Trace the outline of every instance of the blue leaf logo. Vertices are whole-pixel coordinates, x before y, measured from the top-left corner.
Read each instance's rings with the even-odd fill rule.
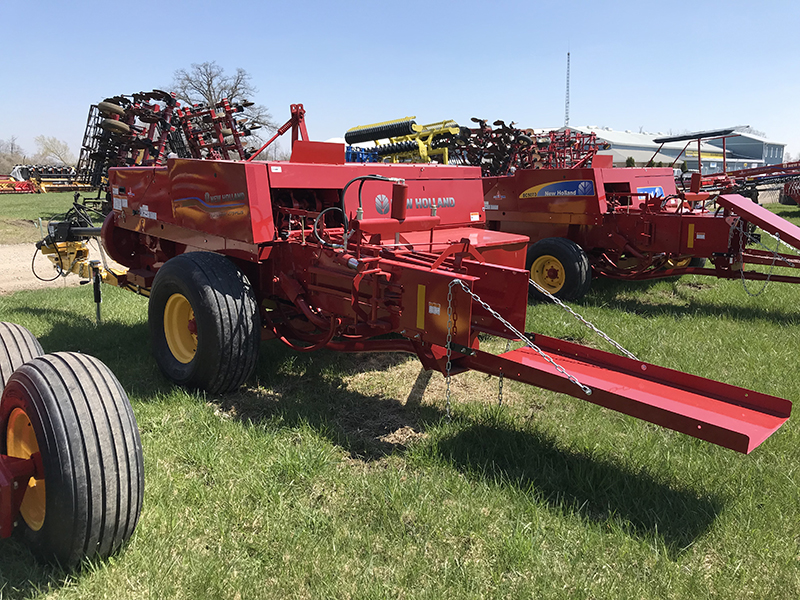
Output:
[[[577,188],[577,195],[582,196],[587,196],[594,195],[593,183],[590,181],[582,181]]]
[[[388,197],[382,194],[376,196],[375,203],[376,209],[379,214],[384,215],[388,214],[390,210],[391,203]]]

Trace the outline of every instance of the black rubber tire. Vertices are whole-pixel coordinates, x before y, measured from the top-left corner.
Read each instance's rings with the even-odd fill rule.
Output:
[[[782,191],[780,191],[778,200],[779,204],[789,206],[795,206],[798,204],[791,197],[787,195]]]
[[[85,558],[105,558],[116,552],[131,536],[138,522],[142,504],[144,479],[142,447],[136,422],[126,394],[113,373],[98,359],[78,353],[65,352],[44,355],[30,360],[16,370],[8,382],[0,400],[0,451],[6,454],[9,418],[15,407],[23,410],[29,419],[41,454],[44,469],[45,509],[43,524],[34,531],[21,516],[17,531],[34,553],[67,569],[75,568]]]
[[[702,268],[706,266],[707,260],[701,257],[692,257],[690,261],[688,266],[694,268]]]
[[[125,110],[120,106],[116,104],[109,102],[102,101],[97,104],[99,112],[106,115],[112,115],[125,116]]]
[[[123,134],[129,134],[131,130],[129,126],[124,122],[113,119],[105,119],[100,123],[100,127],[107,131],[114,133]]]
[[[240,387],[254,371],[260,343],[260,322],[257,303],[250,282],[232,262],[224,256],[207,252],[191,252],[170,259],[156,274],[149,301],[148,316],[153,352],[158,365],[165,376],[177,384],[215,394],[232,391]],[[182,295],[192,308],[196,327],[196,350],[188,362],[181,362],[170,348],[165,330],[165,310],[169,299],[176,294]]]
[[[33,334],[25,328],[14,323],[0,322],[0,393],[4,388],[6,383],[16,369],[33,358],[44,354],[42,347]]]
[[[577,300],[581,298],[589,291],[591,283],[591,269],[588,258],[582,248],[572,241],[565,238],[545,238],[529,246],[527,254],[526,267],[530,272],[536,260],[542,257],[551,257],[557,260],[563,266],[564,278],[563,285],[556,291],[551,291],[552,295],[562,300]],[[529,298],[537,300],[547,300],[548,298],[532,285],[529,285]],[[537,280],[532,272],[531,279]]]

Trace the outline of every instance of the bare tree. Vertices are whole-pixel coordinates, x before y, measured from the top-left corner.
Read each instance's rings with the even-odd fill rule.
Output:
[[[15,136],[13,136],[8,140],[0,140],[0,175],[8,175],[15,165],[27,162],[25,152],[19,145]]]
[[[202,103],[212,107],[225,98],[230,102],[241,102],[252,99],[258,91],[251,83],[251,77],[244,69],[237,68],[235,74],[226,74],[223,68],[214,61],[197,64],[192,64],[189,70],[179,69],[174,72],[172,85],[170,89],[175,93],[177,99],[183,103],[191,105]],[[266,129],[274,131],[277,127],[266,107],[255,104],[245,109],[244,114],[249,120],[251,124],[258,124]]]
[[[62,164],[66,166],[75,166],[76,162],[75,156],[71,151],[67,143],[57,139],[58,138],[41,135],[33,139],[37,145],[38,151],[34,158],[34,162],[39,163],[44,163],[53,162],[57,164]]]

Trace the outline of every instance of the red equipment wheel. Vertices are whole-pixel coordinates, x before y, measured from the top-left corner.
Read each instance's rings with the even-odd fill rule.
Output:
[[[213,393],[223,393],[235,390],[243,384],[255,368],[260,340],[260,326],[257,303],[250,283],[234,264],[224,256],[208,252],[193,252],[173,257],[157,272],[150,294],[148,314],[153,350],[158,365],[166,377],[179,384]]]
[[[38,556],[72,569],[86,558],[97,557],[104,558],[117,551],[132,535],[141,511],[144,473],[141,443],[135,419],[125,392],[111,371],[97,359],[80,353],[55,353],[34,358],[17,369],[7,382],[0,401],[0,453],[20,458],[28,458],[37,451],[41,454],[44,479],[30,478],[20,512],[20,525],[16,531]]]
[[[562,300],[576,300],[584,296],[588,292],[591,282],[591,270],[587,256],[577,244],[565,238],[545,238],[531,245],[528,250],[526,263],[531,279],[552,295]],[[534,287],[529,286],[529,295],[532,299],[543,300],[548,297]]]
[[[40,344],[30,331],[23,327],[14,323],[0,322],[0,391],[1,393],[6,383],[16,369],[29,360],[44,353]]]

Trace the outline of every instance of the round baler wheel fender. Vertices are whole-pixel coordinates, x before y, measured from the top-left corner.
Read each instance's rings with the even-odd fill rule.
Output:
[[[545,238],[529,246],[526,263],[531,279],[553,295],[562,300],[577,300],[584,296],[589,290],[591,283],[591,268],[586,254],[577,244],[566,238]],[[529,295],[532,299],[543,300],[547,297],[533,286],[529,286]]]
[[[109,102],[104,101],[98,103],[97,106],[99,112],[105,115],[110,116],[112,115],[125,116],[125,110],[120,106],[116,104]]]
[[[23,327],[14,323],[0,322],[0,391],[1,393],[6,383],[17,368],[31,359],[44,353],[40,344],[30,331]]]
[[[138,522],[142,504],[144,479],[142,447],[134,415],[124,390],[112,372],[98,359],[80,353],[62,352],[35,357],[19,367],[8,380],[0,400],[0,453],[26,459],[37,452],[41,455],[43,479],[30,478],[20,511],[17,532],[34,553],[67,569],[76,567],[86,558],[105,558],[116,552],[131,536]]]
[[[171,258],[156,274],[149,299],[148,316],[153,352],[158,365],[165,376],[177,384],[214,393],[223,393],[235,390],[245,382],[255,368],[260,341],[260,322],[257,303],[250,283],[233,262],[224,256],[208,252],[191,252]]]

